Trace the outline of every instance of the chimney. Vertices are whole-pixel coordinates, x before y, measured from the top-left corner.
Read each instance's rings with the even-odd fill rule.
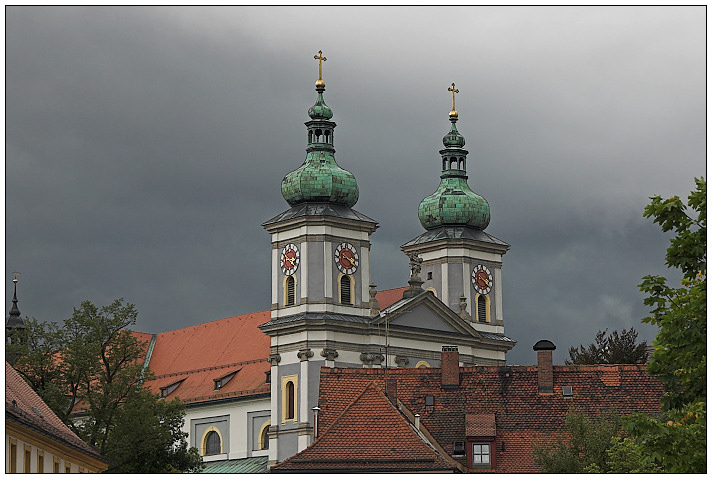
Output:
[[[441,385],[445,388],[449,388],[458,387],[460,382],[459,373],[459,357],[458,348],[455,346],[443,346],[441,356]]]
[[[537,369],[538,383],[538,389],[540,393],[553,393],[553,370],[552,351],[556,349],[556,347],[550,340],[539,340],[533,347],[534,351],[537,351],[537,361],[538,365]]]
[[[415,414],[414,418],[415,420],[415,427],[419,432],[420,428],[420,414]]]
[[[388,378],[385,381],[386,394],[390,401],[396,404],[397,402],[397,379],[393,378],[394,379]]]

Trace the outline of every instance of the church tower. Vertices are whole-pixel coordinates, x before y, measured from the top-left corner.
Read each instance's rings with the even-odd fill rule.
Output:
[[[431,291],[454,311],[464,311],[466,317],[481,331],[504,334],[502,307],[502,257],[510,245],[484,232],[490,221],[490,208],[486,199],[472,191],[467,182],[467,159],[468,151],[464,149],[465,139],[457,130],[458,113],[455,109],[455,94],[459,92],[453,83],[448,91],[452,93],[452,109],[449,114],[450,130],[443,138],[444,149],[440,150],[441,160],[440,184],[436,191],[422,200],[418,209],[419,220],[427,231],[400,247],[407,255],[418,254],[422,259],[423,288]]]
[[[317,404],[320,366],[334,367],[336,361],[359,365],[359,351],[348,336],[356,328],[356,337],[361,338],[370,318],[370,235],[379,227],[376,221],[352,209],[358,200],[359,192],[354,175],[340,167],[335,160],[333,111],[324,101],[325,83],[322,79],[322,64],[326,59],[321,52],[313,57],[319,62],[319,77],[316,82],[317,102],[308,110],[306,158],[300,167],[284,176],[281,185],[282,195],[291,208],[262,224],[271,236],[272,305],[270,321],[260,326],[261,330],[271,338],[271,415],[269,433],[269,463],[274,464],[304,449],[311,443],[313,430],[313,409]]]
[[[292,208],[264,223],[263,227],[272,235],[272,300],[271,315],[272,319],[302,314],[328,312],[364,316],[369,315],[370,251],[370,236],[378,226],[377,222],[351,209],[358,200],[359,192],[354,175],[340,167],[335,160],[333,111],[324,101],[325,82],[321,78],[321,63],[327,59],[320,54],[314,56],[319,62],[319,78],[316,83],[317,101],[307,112],[311,120],[306,122],[307,132],[307,154],[302,166],[284,176],[280,192]]]

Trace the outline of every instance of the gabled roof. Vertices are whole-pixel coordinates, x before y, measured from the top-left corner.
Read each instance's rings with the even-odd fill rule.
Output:
[[[579,408],[590,414],[612,409],[622,414],[637,412],[651,414],[659,411],[662,385],[647,373],[645,365],[606,365],[584,366],[553,366],[554,393],[540,394],[538,390],[538,366],[488,366],[460,367],[460,387],[443,389],[441,368],[399,368],[386,370],[371,368],[321,368],[319,407],[319,428],[327,428],[336,436],[338,429],[337,422],[343,404],[348,404],[356,398],[367,385],[373,383],[376,388],[384,388],[385,374],[397,383],[397,397],[410,412],[421,415],[421,423],[443,449],[452,455],[454,441],[464,441],[469,436],[488,436],[494,428],[495,436],[496,466],[492,472],[519,473],[536,472],[540,469],[534,463],[532,445],[533,439],[563,433],[566,414],[572,408]],[[375,430],[380,434],[392,426],[384,419]],[[571,386],[574,394],[570,398],[562,396],[562,386]],[[425,396],[433,396],[434,406],[425,406]],[[372,437],[373,430],[365,434]],[[466,457],[462,461],[466,466]]]
[[[43,435],[80,452],[103,463],[108,466],[108,462],[96,451],[88,445],[73,432],[69,429],[24,380],[16,370],[6,362],[6,421],[11,421],[36,431]]]
[[[178,386],[165,396],[168,401],[177,396],[189,405],[218,400],[224,400],[270,393],[270,385],[265,383],[270,367],[268,360],[270,352],[270,338],[257,327],[270,320],[270,311],[266,310],[217,320],[154,335],[140,332],[131,332],[137,339],[145,344],[149,368],[156,378],[146,383],[154,392],[159,393],[162,389],[180,382]],[[377,292],[376,297],[384,308],[402,297],[403,287]],[[235,376],[219,389],[215,390],[215,380],[236,371]]]
[[[406,298],[402,298],[387,307],[381,307],[381,313],[371,321],[375,324],[383,324],[387,321],[393,327],[398,327],[399,318],[403,316],[403,322],[407,324],[407,314],[412,312],[419,307],[425,307],[432,311],[435,316],[443,321],[445,328],[438,327],[438,320],[432,323],[433,329],[445,331],[450,328],[460,334],[483,340],[495,340],[502,343],[506,343],[506,349],[510,349],[517,342],[501,334],[479,331],[469,322],[463,319],[438,298],[429,291],[424,290],[419,294]]]
[[[265,383],[270,366],[268,359],[271,340],[256,327],[269,319],[269,310],[255,313],[230,317],[156,335],[155,343],[149,361],[149,367],[156,377],[146,384],[156,392],[181,380],[181,384],[166,396],[167,400],[177,397],[190,404],[269,393],[269,384]],[[215,380],[235,372],[235,376],[219,389],[215,391]]]
[[[414,427],[372,382],[367,382],[360,392],[348,403],[342,401],[340,413],[322,433],[320,429],[318,436],[313,444],[304,450],[272,468],[271,472],[305,471],[320,472],[402,472],[409,471],[446,472],[457,470],[457,467],[447,461],[421,437]]]

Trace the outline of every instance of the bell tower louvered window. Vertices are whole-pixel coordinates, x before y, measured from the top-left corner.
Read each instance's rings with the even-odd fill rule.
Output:
[[[477,301],[477,318],[479,322],[485,323],[487,319],[487,303],[485,295],[479,295]]]
[[[340,280],[340,302],[343,304],[352,304],[351,295],[351,278],[347,275],[343,275]]]
[[[286,306],[295,305],[295,280],[293,276],[289,276],[286,281],[286,286],[287,290],[286,297]]]

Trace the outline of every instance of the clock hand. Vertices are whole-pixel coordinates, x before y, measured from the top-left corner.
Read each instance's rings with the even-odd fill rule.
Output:
[[[286,257],[288,258],[286,258],[294,267],[295,262],[295,258]]]

